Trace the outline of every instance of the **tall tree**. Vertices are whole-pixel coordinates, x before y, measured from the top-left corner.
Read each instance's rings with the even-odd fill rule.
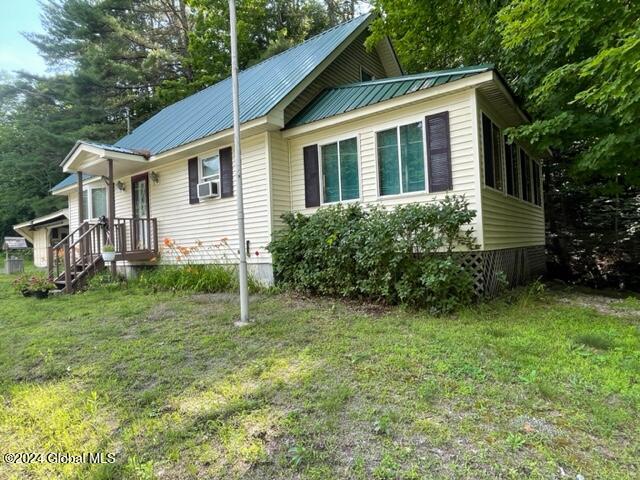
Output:
[[[237,0],[237,28],[240,69],[245,68],[298,43],[306,38],[323,30],[333,24],[326,5],[319,0]],[[196,13],[194,30],[191,35],[190,50],[198,85],[208,85],[227,77],[230,71],[230,48],[228,35],[229,27],[228,0],[188,0]]]
[[[51,0],[43,5],[43,25],[45,33],[28,35],[50,66],[60,66],[75,73],[72,78],[85,97],[95,99],[102,105],[103,117],[122,118],[128,111],[140,121],[160,107],[189,93],[188,83],[194,78],[188,56],[192,14],[184,0]]]
[[[559,0],[544,2],[529,0],[516,0],[499,12],[498,20],[507,61],[513,74],[514,85],[527,96],[529,106],[538,118],[531,127],[521,129],[520,133],[542,148],[550,147],[575,153],[575,166],[578,171],[597,173],[617,181],[620,175],[625,183],[640,185],[640,167],[637,150],[640,145],[640,133],[636,124],[640,114],[640,3],[626,0],[607,0],[596,3],[588,0]]]
[[[444,69],[462,65],[490,62],[499,63],[502,58],[497,13],[509,2],[505,0],[476,0],[465,2],[454,0],[434,0],[426,2],[411,2],[404,0],[374,0],[373,5],[378,14],[372,25],[372,34],[368,41],[372,46],[387,35],[392,41],[404,68],[411,73],[434,69]]]
[[[614,180],[621,174],[628,183],[640,185],[640,168],[635,151],[640,142],[640,134],[633,124],[640,114],[640,76],[637,71],[640,60],[640,3],[626,0],[605,0],[596,4],[590,0],[553,0],[542,2],[535,0],[482,0],[467,2],[452,0],[438,0],[426,3],[397,0],[376,0],[374,4],[381,16],[374,22],[371,43],[383,35],[388,35],[393,39],[405,65],[411,72],[487,62],[495,63],[507,78],[536,120],[531,126],[517,130],[515,134],[526,138],[543,152],[550,147],[571,159],[575,171],[599,174]]]

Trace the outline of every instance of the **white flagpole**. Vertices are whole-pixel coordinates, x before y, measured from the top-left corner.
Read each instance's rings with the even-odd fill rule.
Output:
[[[234,152],[237,189],[236,197],[237,211],[238,235],[240,260],[239,267],[240,305],[241,314],[240,319],[236,324],[241,326],[247,324],[249,320],[248,286],[246,252],[244,217],[242,176],[241,161],[240,128],[238,75],[238,59],[237,44],[235,0],[229,0],[232,77],[232,93],[233,115],[234,137]]]

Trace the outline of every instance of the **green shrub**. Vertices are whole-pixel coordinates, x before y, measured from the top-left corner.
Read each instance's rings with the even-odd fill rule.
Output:
[[[229,292],[238,290],[238,282],[237,267],[215,264],[189,264],[177,266],[161,266],[141,272],[136,281],[138,285],[156,290],[179,291],[187,291],[207,293]],[[249,275],[249,292],[257,292],[262,290],[261,284],[253,277]]]
[[[279,232],[268,248],[273,256],[275,277],[278,282],[290,288],[320,294],[354,298],[362,298],[394,304],[402,304],[418,307],[426,307],[439,312],[447,312],[472,300],[473,284],[471,275],[460,266],[452,251],[457,246],[473,248],[472,231],[468,226],[475,216],[464,197],[447,197],[442,201],[429,204],[410,204],[387,210],[380,206],[366,210],[358,204],[333,206],[321,209],[311,216],[288,213],[282,217],[289,228]]]
[[[101,289],[111,291],[118,291],[127,287],[127,279],[121,275],[117,275],[113,278],[109,270],[105,269],[89,279],[86,285],[86,290],[94,290]]]

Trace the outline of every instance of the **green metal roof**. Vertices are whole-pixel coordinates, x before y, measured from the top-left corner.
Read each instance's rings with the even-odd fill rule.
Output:
[[[344,43],[358,29],[368,23],[372,15],[366,14],[331,28],[289,49],[239,73],[240,119],[243,123],[266,115],[288,94],[314,71],[327,57]],[[208,136],[232,127],[231,79],[228,78],[163,109],[115,144],[116,147],[134,150],[146,150],[154,155]]]
[[[493,69],[493,65],[485,64],[446,70],[416,74],[345,85],[324,90],[318,97],[308,105],[287,124],[286,128],[295,127],[351,111],[405,95],[448,83],[485,72]]]
[[[77,174],[74,173],[68,176],[53,187],[51,189],[51,193],[73,185],[77,184]],[[93,175],[83,174],[83,181],[86,181],[95,177]]]

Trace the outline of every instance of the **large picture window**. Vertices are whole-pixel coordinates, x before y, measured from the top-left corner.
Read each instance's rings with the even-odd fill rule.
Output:
[[[379,132],[377,134],[379,181],[380,195],[391,195],[425,190],[425,171],[423,135],[423,122],[418,122]]]
[[[324,145],[321,148],[323,195],[323,203],[329,203],[350,200],[359,198],[359,183],[358,160],[357,140],[356,137]]]

